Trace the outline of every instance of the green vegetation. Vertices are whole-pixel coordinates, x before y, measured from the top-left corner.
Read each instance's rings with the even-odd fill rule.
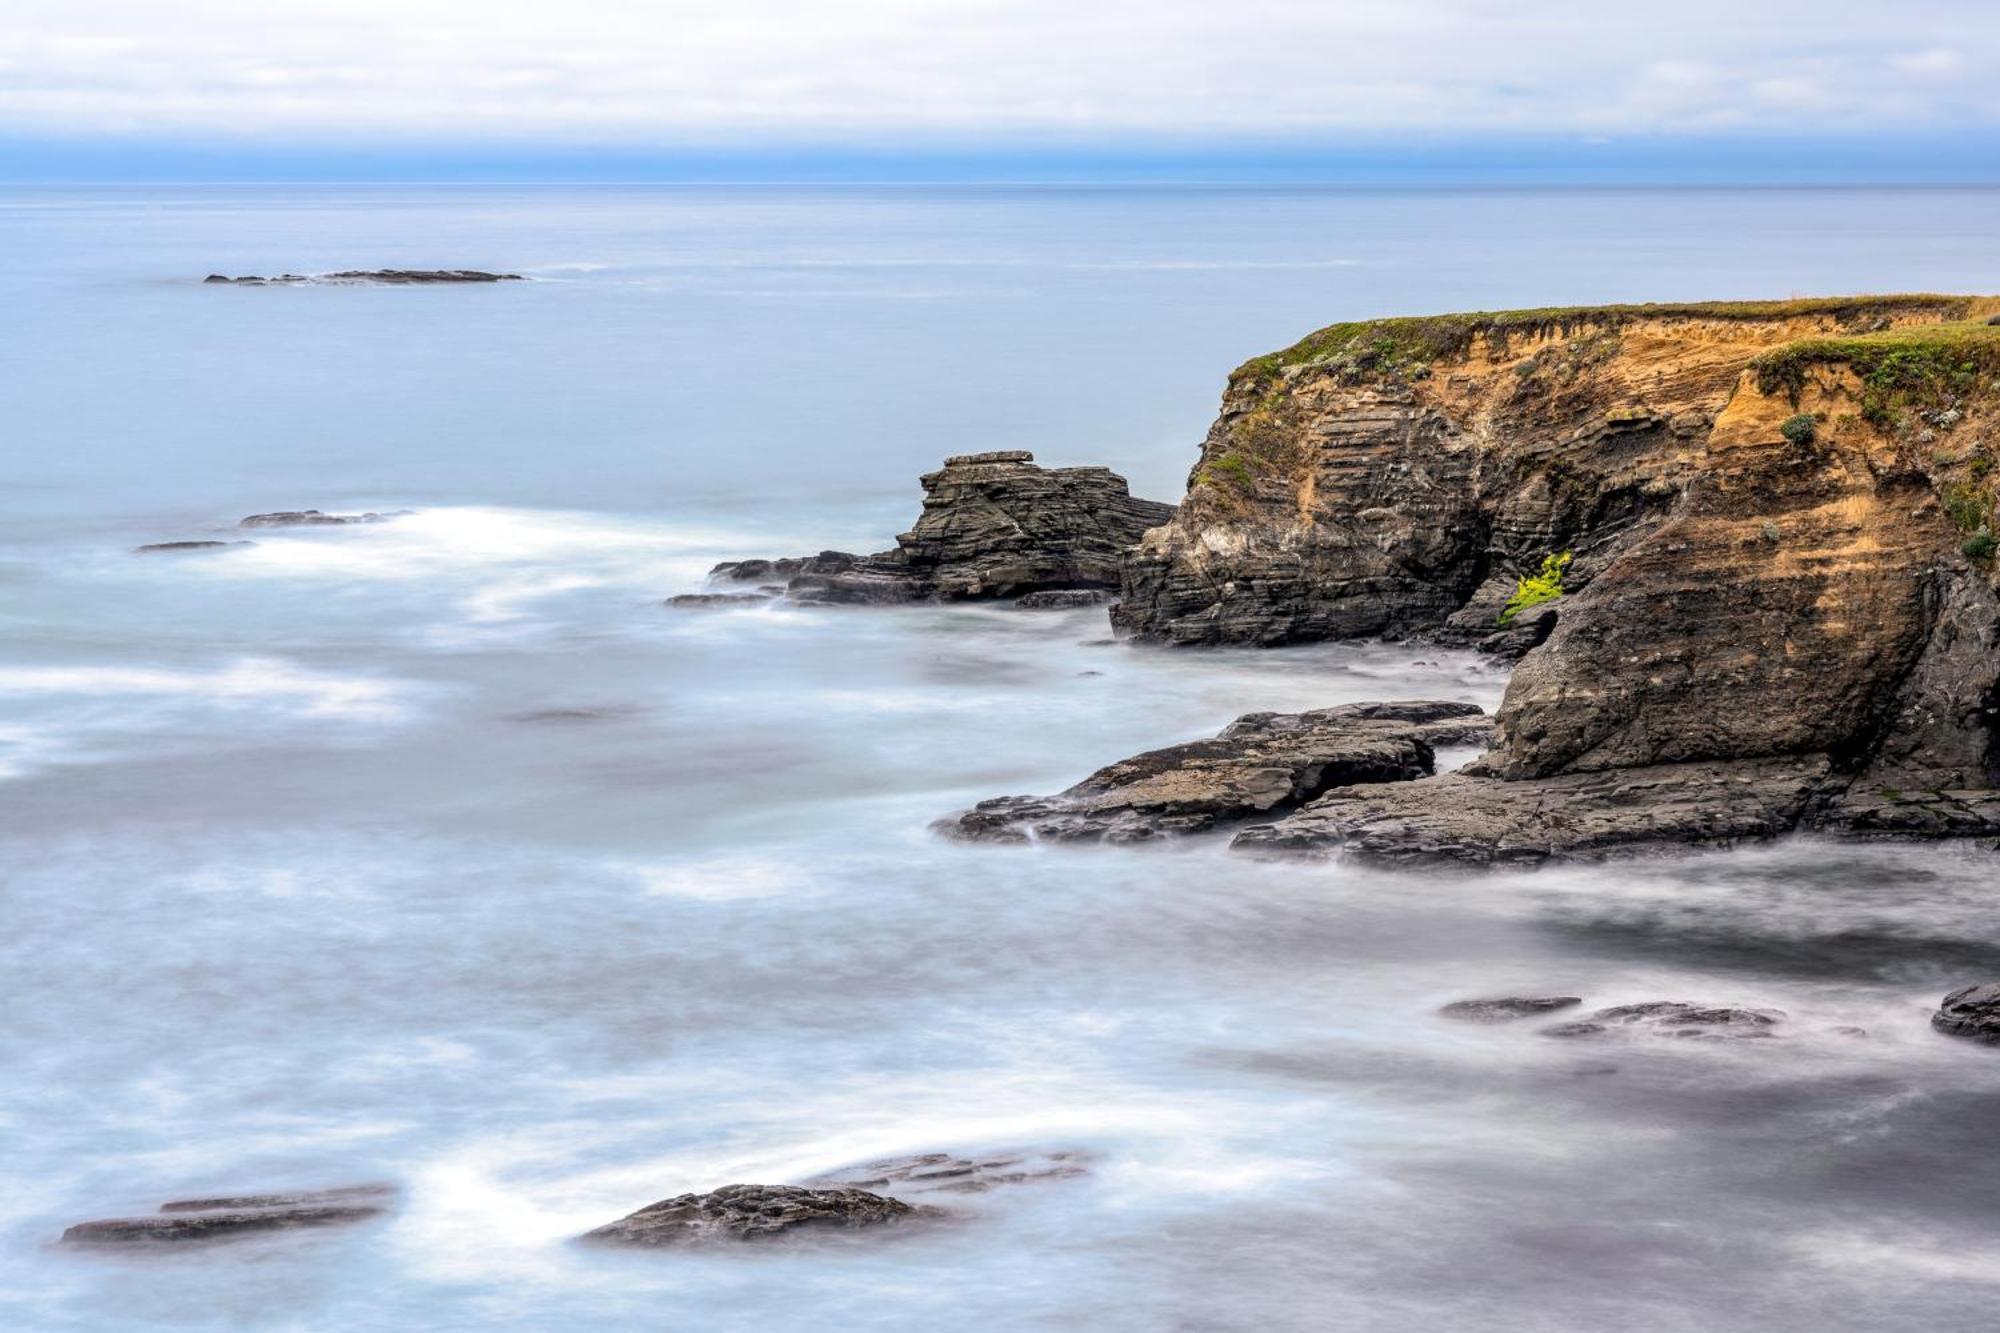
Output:
[[[1988,496],[1975,484],[1968,482],[1956,482],[1943,488],[1940,498],[1946,513],[1961,533],[1971,535],[1991,527],[1992,504]]]
[[[1967,538],[1961,545],[1961,552],[1970,559],[1985,559],[1991,557],[2000,545],[2000,541],[1991,531],[1982,531]]]
[[[1498,626],[1504,628],[1509,626],[1521,612],[1553,600],[1564,594],[1563,577],[1572,560],[1571,552],[1563,552],[1545,557],[1537,574],[1523,577],[1518,580],[1516,590],[1497,619]]]
[[[1796,404],[1814,367],[1827,366],[1849,367],[1862,381],[1861,416],[1880,428],[1894,428],[1909,410],[1925,411],[1947,429],[1958,421],[1957,402],[1980,386],[1981,376],[2000,370],[2000,329],[1982,322],[1958,322],[1915,326],[1844,337],[1805,340],[1788,344],[1759,357],[1753,364],[1760,391],[1769,394],[1783,392]]]
[[[1811,444],[1817,436],[1817,422],[1815,417],[1808,413],[1800,413],[1787,418],[1779,427],[1781,436],[1794,445],[1803,446]]]
[[[1204,478],[1213,485],[1225,487],[1245,496],[1255,490],[1256,479],[1255,471],[1246,457],[1234,449],[1203,469]]]
[[[1929,294],[1910,294],[1761,301],[1633,304],[1478,312],[1338,323],[1316,331],[1289,348],[1247,361],[1235,374],[1258,384],[1268,383],[1289,366],[1326,363],[1340,370],[1417,374],[1440,361],[1463,357],[1480,336],[1503,343],[1517,337],[1571,336],[1586,331],[1601,334],[1643,319],[1763,320],[1815,316],[1831,318],[1845,325],[1859,325],[1894,315],[1964,319],[1973,298]]]

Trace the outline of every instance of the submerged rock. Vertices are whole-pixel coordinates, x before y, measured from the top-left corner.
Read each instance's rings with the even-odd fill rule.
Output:
[[[1549,1013],[1582,1004],[1582,998],[1575,996],[1542,996],[1538,997],[1502,997],[1456,1001],[1442,1006],[1437,1012],[1442,1016],[1464,1022],[1489,1024],[1515,1021],[1523,1018],[1543,1016]]]
[[[238,547],[253,546],[257,543],[245,540],[233,541],[211,540],[189,540],[142,545],[134,549],[136,553],[147,554],[215,551]]]
[[[1592,1013],[1579,1020],[1540,1030],[1551,1037],[1588,1037],[1619,1030],[1636,1030],[1667,1037],[1709,1039],[1771,1037],[1787,1017],[1782,1011],[1721,1006],[1706,1006],[1680,1001],[1655,1001],[1609,1007]]]
[[[852,1230],[902,1224],[936,1212],[858,1189],[737,1184],[703,1194],[690,1193],[660,1201],[585,1234],[580,1240],[594,1244],[652,1247],[766,1240],[828,1230]]]
[[[861,556],[831,550],[809,557],[724,562],[711,570],[711,580],[784,582],[792,600],[821,604],[885,605],[924,600],[992,599],[1055,592],[1107,591],[1118,586],[1124,554],[1146,530],[1170,519],[1174,506],[1131,497],[1126,480],[1103,467],[1041,468],[1025,450],[948,457],[940,470],[922,476],[923,510],[914,528],[898,537],[897,549]]]
[[[1942,1033],[1989,1043],[2000,1043],[2000,982],[1990,982],[1963,988],[1946,996],[1931,1020],[1933,1028]]]
[[[339,526],[385,522],[399,515],[370,512],[348,515],[330,514],[317,510],[281,511],[247,516],[237,526],[245,528],[264,528],[294,526]]]
[[[970,840],[1138,841],[1165,835],[1203,832],[1223,823],[1279,813],[1345,784],[1412,781],[1434,771],[1434,747],[1483,739],[1490,722],[1476,705],[1441,700],[1353,704],[1296,714],[1258,713],[1243,716],[1212,739],[1189,742],[1138,755],[1107,766],[1058,795],[993,798],[933,826],[947,835]]]
[[[938,1152],[878,1160],[833,1171],[805,1182],[808,1188],[852,1188],[898,1197],[934,1193],[966,1194],[983,1193],[1001,1186],[1086,1176],[1091,1155],[1077,1150],[1008,1150],[966,1158]]]
[[[1336,854],[1387,862],[1441,861],[1472,865],[1531,864],[1682,844],[1726,844],[1776,836],[1792,828],[1830,772],[1829,760],[1815,756],[1718,764],[1694,763],[1567,774],[1542,779],[1506,781],[1461,771],[1406,784],[1338,787],[1288,817],[1238,833],[1233,846],[1258,854],[1322,856]]]
[[[412,270],[384,269],[380,270],[351,270],[312,275],[286,273],[272,276],[231,276],[210,273],[203,282],[214,284],[264,285],[331,283],[349,284],[412,285],[462,283],[485,283],[525,280],[518,274],[459,269],[449,270]]]
[[[95,1220],[72,1225],[62,1235],[63,1242],[100,1245],[160,1242],[184,1242],[221,1239],[248,1233],[349,1224],[383,1215],[395,1199],[396,1187],[385,1184],[368,1184],[321,1190],[291,1191],[173,1200],[162,1204],[155,1215]]]

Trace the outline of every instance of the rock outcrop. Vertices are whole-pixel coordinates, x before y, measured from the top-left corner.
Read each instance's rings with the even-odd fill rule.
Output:
[[[862,557],[832,550],[808,557],[724,562],[710,572],[712,582],[784,585],[784,595],[799,602],[827,604],[892,604],[912,601],[1005,598],[1047,591],[1108,590],[1118,586],[1126,553],[1147,530],[1172,518],[1174,506],[1133,498],[1124,479],[1102,467],[1042,469],[1025,450],[948,457],[941,470],[922,476],[923,510],[914,528],[898,537],[896,549]]]
[[[272,276],[229,276],[211,273],[203,281],[210,284],[259,285],[333,284],[414,285],[523,281],[521,275],[470,270],[413,270],[384,269],[342,271],[311,275],[286,273]]]
[[[313,1191],[297,1191],[175,1200],[161,1204],[157,1214],[83,1222],[67,1228],[61,1239],[68,1243],[100,1245],[216,1240],[252,1233],[357,1223],[384,1214],[395,1200],[396,1187],[384,1184],[368,1184]]]
[[[1512,1022],[1531,1017],[1537,1017],[1582,1004],[1582,998],[1577,996],[1512,996],[1457,1001],[1446,1004],[1439,1009],[1440,1016],[1463,1022],[1486,1024]]]
[[[315,509],[302,511],[281,511],[247,516],[237,526],[245,528],[264,528],[298,526],[343,526],[384,522],[399,515],[370,512],[349,515],[329,514]]]
[[[1932,1027],[1941,1033],[1991,1043],[2000,1043],[2000,982],[1991,982],[1963,988],[1947,995],[1932,1018]]]
[[[661,1201],[585,1234],[580,1240],[593,1244],[645,1247],[681,1246],[773,1240],[817,1232],[858,1230],[906,1223],[933,1214],[932,1210],[858,1189],[738,1184],[703,1194],[689,1193]]]
[[[996,797],[935,825],[940,833],[966,840],[1023,842],[1027,840],[1136,842],[1168,835],[1205,832],[1226,823],[1281,814],[1330,790],[1354,784],[1408,782],[1433,773],[1436,746],[1484,742],[1491,722],[1477,705],[1438,701],[1352,704],[1297,714],[1256,713],[1243,716],[1214,737],[1147,752],[1107,766],[1055,796]]]
[[[1705,1005],[1681,1001],[1652,1001],[1608,1007],[1594,1012],[1581,1019],[1541,1029],[1544,1035],[1563,1038],[1594,1037],[1616,1032],[1628,1032],[1687,1039],[1721,1039],[1766,1038],[1774,1036],[1788,1016],[1777,1010]]]
[[[1025,1149],[1000,1151],[969,1157],[933,1152],[868,1162],[830,1172],[804,1183],[811,1189],[857,1189],[899,1198],[916,1197],[931,1194],[982,1194],[1001,1187],[1082,1177],[1089,1171],[1090,1154],[1077,1150],[1047,1151]]]
[[[2000,330],[1987,322],[2000,298],[1897,297],[1512,312],[1337,325],[1236,371],[1177,517],[1142,540],[1113,616],[1125,633],[1169,643],[1275,643],[1358,636],[1416,636],[1483,645],[1518,661],[1489,755],[1470,770],[1420,783],[1333,792],[1292,818],[1239,837],[1249,847],[1491,862],[1542,859],[1659,842],[1730,841],[1805,826],[1862,834],[2000,833],[2000,586],[1995,561],[2000,452]],[[1500,625],[1507,603],[1548,559],[1565,555],[1556,596]]]
[[[142,545],[133,549],[140,554],[164,554],[219,551],[233,548],[255,546],[254,542],[245,540],[233,541],[211,540],[184,540]]]

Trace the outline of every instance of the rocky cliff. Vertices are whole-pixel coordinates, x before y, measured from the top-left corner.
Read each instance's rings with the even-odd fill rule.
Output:
[[[1496,746],[1469,774],[1332,793],[1285,821],[1243,835],[1249,845],[1431,851],[1489,860],[1503,844],[1528,857],[1633,840],[1724,839],[1806,823],[1859,831],[1948,833],[2000,831],[2000,600],[1994,573],[1996,458],[2000,443],[2000,298],[1898,297],[1531,311],[1337,325],[1236,371],[1175,521],[1148,534],[1128,568],[1117,622],[1133,635],[1175,643],[1274,643],[1331,637],[1417,635],[1470,643],[1494,634],[1508,602],[1551,557],[1561,594],[1518,621],[1512,650],[1525,651],[1500,712]]]

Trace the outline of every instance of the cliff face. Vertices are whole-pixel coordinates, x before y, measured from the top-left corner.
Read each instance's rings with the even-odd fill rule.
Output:
[[[1503,782],[1502,805],[1559,776],[1616,806],[1629,785],[1577,776],[1701,765],[1799,759],[1758,808],[1852,829],[1942,832],[2000,830],[2000,604],[1991,556],[2000,406],[2000,299],[1895,297],[1778,303],[1523,312],[1337,326],[1236,372],[1175,522],[1148,534],[1127,575],[1119,621],[1130,633],[1175,643],[1279,641],[1410,633],[1466,643],[1489,634],[1519,579],[1552,555],[1574,553],[1542,642],[1522,659],[1499,715],[1497,745],[1465,782]],[[1329,798],[1324,839],[1365,842],[1359,829],[1408,824],[1429,783],[1417,783],[1376,809]],[[1450,799],[1467,810],[1488,798],[1459,791]]]

